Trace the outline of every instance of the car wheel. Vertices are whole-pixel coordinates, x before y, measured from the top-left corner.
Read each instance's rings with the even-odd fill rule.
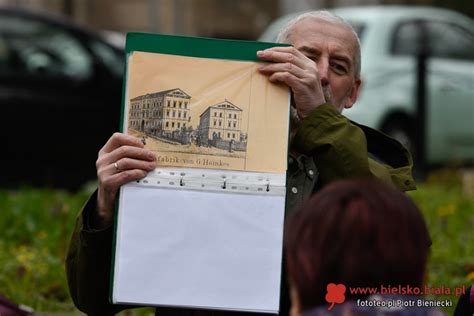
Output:
[[[383,132],[400,142],[404,147],[408,149],[414,157],[415,151],[414,138],[409,131],[407,124],[403,123],[391,123],[393,124],[388,124],[383,130]]]
[[[409,150],[412,155],[414,155],[415,149],[415,147],[413,143],[413,139],[407,130],[403,127],[399,125],[393,125],[395,126],[391,126],[384,131],[385,133],[399,141],[405,148]]]
[[[417,159],[416,155],[417,153],[413,131],[412,124],[410,124],[409,120],[405,118],[399,118],[390,120],[383,126],[382,131],[386,134],[390,136],[400,142],[411,154],[413,158],[414,163],[413,172],[415,179],[420,180],[423,178],[423,172],[421,168],[417,164]]]

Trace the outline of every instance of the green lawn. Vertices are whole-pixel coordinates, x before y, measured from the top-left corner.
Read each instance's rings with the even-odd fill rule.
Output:
[[[441,171],[433,175],[415,191],[411,192],[410,195],[421,209],[425,215],[433,242],[431,252],[430,262],[428,268],[427,285],[438,288],[450,288],[452,292],[456,287],[467,286],[474,283],[474,197],[462,193],[461,178],[460,174],[446,171]],[[453,295],[438,296],[439,299],[451,299],[456,304],[457,298]],[[447,310],[448,315],[452,315],[455,306]],[[470,188],[472,193],[474,188]]]
[[[76,214],[88,196],[86,192],[75,194],[70,194],[60,191],[33,189],[26,188],[21,190],[11,191],[0,191],[0,208],[2,212],[2,218],[0,222],[1,237],[0,242],[0,274],[1,294],[19,303],[33,307],[36,311],[60,311],[65,312],[74,311],[67,288],[63,264],[69,238]]]
[[[65,315],[80,315],[72,305],[67,288],[63,263],[69,239],[77,213],[86,200],[91,190],[86,189],[74,194],[56,190],[24,188],[16,191],[0,190],[0,237],[0,294],[9,298],[16,302],[33,307],[37,311]],[[462,195],[460,178],[457,172],[439,172],[432,176],[414,192],[410,194],[425,214],[433,241],[427,284],[433,287],[453,288],[474,282],[474,198]],[[145,315],[151,312],[147,309],[135,314]],[[456,302],[456,297],[453,295],[446,297]],[[446,310],[450,315],[453,309]]]

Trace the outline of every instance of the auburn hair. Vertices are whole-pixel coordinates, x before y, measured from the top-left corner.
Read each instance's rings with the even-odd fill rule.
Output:
[[[343,180],[329,184],[312,197],[287,219],[285,231],[285,244],[288,274],[291,284],[296,287],[299,297],[302,310],[325,304],[326,287],[330,283],[343,284],[347,287],[386,287],[403,286],[422,287],[429,250],[431,242],[425,221],[420,211],[411,199],[401,191],[377,180]],[[346,290],[346,299],[362,297],[366,295],[355,295]]]

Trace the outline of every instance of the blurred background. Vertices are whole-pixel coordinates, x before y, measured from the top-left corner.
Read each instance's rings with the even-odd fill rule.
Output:
[[[0,162],[9,166],[0,179],[0,186],[38,185],[76,190],[95,177],[95,160],[98,151],[112,133],[119,130],[119,121],[126,31],[138,31],[234,39],[274,41],[282,25],[299,11],[327,8],[347,19],[358,32],[362,43],[362,92],[356,106],[344,114],[358,122],[386,132],[399,140],[415,154],[418,178],[423,178],[425,169],[450,164],[463,165],[474,162],[474,131],[472,127],[474,90],[474,28],[473,23],[474,3],[470,1],[419,0],[415,1],[369,0],[258,0],[134,0],[0,0],[0,103],[5,105],[0,120],[0,133],[6,136],[6,155],[2,155]],[[447,101],[456,104],[455,108],[446,106]],[[32,163],[42,167],[32,169]]]
[[[433,286],[456,286],[474,283],[474,187],[474,37],[474,2],[459,0],[421,0],[415,1],[367,0],[0,0],[0,133],[3,137],[0,180],[0,295],[33,308],[37,315],[80,315],[71,303],[65,281],[63,261],[76,214],[95,187],[95,162],[98,151],[113,132],[119,131],[126,32],[135,31],[233,39],[274,41],[282,24],[299,12],[324,8],[331,10],[347,19],[360,35],[362,46],[362,78],[364,82],[359,100],[351,110],[344,112],[348,117],[392,135],[409,147],[416,159],[418,190],[410,194],[424,212],[433,237],[433,243],[428,282]],[[149,315],[150,309],[133,313]]]
[[[330,8],[346,6],[386,5],[390,4],[413,5],[421,5],[448,8],[463,13],[474,18],[474,5],[471,1],[453,0],[338,0],[245,0],[238,1],[231,0],[1,0],[0,5],[5,5],[65,15],[71,19],[99,31],[114,31],[118,32],[141,31],[223,38],[256,40],[272,20],[279,16],[294,12],[323,8]]]

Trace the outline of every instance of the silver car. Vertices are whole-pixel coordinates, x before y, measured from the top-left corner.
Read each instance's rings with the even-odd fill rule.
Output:
[[[363,84],[359,98],[355,106],[344,112],[346,116],[355,121],[385,132],[398,139],[413,151],[414,137],[419,130],[415,122],[416,109],[417,57],[424,44],[431,56],[427,65],[427,71],[425,158],[428,165],[437,165],[455,162],[474,162],[474,21],[468,17],[452,11],[427,7],[387,6],[374,7],[340,8],[331,10],[353,25],[361,40],[362,58],[362,76]],[[274,42],[279,31],[286,22],[298,14],[291,14],[280,18],[271,24],[258,40]]]

